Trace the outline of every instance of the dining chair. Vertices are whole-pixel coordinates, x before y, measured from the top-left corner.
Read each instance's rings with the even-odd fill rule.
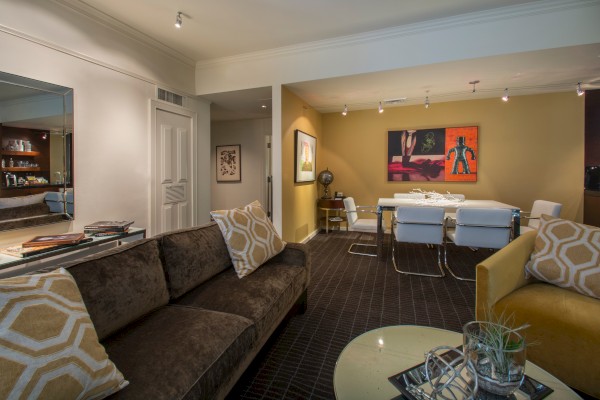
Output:
[[[392,246],[392,259],[395,270],[402,274],[432,277],[445,277],[442,260],[441,250],[444,249],[444,264],[446,257],[446,253],[444,235],[444,208],[427,206],[411,207],[398,207],[394,214],[395,225],[393,229]],[[437,246],[437,253],[439,274],[435,274],[409,271],[400,269],[396,260],[396,243],[398,242],[423,244],[427,245],[431,244]]]
[[[457,246],[463,246],[473,248],[499,249],[505,246],[509,243],[512,229],[512,210],[508,209],[494,208],[459,208],[456,213],[455,228],[446,228],[446,239],[450,240]],[[476,280],[456,275],[447,262],[446,267],[453,277],[460,280],[471,281]]]
[[[532,208],[530,212],[521,212],[521,222],[524,218],[528,221],[527,225],[521,225],[520,230],[521,235],[529,231],[535,230],[539,229],[540,217],[543,214],[549,215],[555,217],[559,217],[562,208],[562,204],[548,201],[544,200],[535,200],[533,204]],[[522,215],[527,214],[529,215]]]
[[[456,218],[456,213],[457,212],[453,211],[451,212],[447,212],[445,213],[446,221],[446,227],[454,227],[454,222]],[[467,198],[464,194],[443,194],[444,198],[448,200],[452,200],[463,201]]]
[[[377,234],[377,219],[369,218],[359,218],[359,213],[370,214],[377,215],[376,206],[357,206],[354,201],[353,197],[345,197],[343,200],[347,217],[347,226],[349,231]],[[348,253],[352,254],[376,257],[377,253],[369,253],[357,251],[356,252],[355,247],[377,247],[377,244],[358,243],[352,243],[348,250]],[[382,227],[385,233],[385,226]]]

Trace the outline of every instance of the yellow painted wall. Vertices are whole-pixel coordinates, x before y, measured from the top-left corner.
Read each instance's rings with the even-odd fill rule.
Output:
[[[409,106],[389,108],[379,115],[376,110],[350,111],[345,118],[339,112],[322,115],[322,140],[319,149],[319,166],[327,165],[336,177],[330,191],[343,191],[345,195],[354,197],[358,205],[376,204],[378,197],[392,197],[394,192],[407,192],[414,188],[464,194],[470,199],[492,199],[518,206],[523,210],[529,210],[534,199],[544,199],[564,204],[561,217],[581,221],[583,210],[584,148],[584,100],[573,92],[530,96],[512,96],[508,103],[495,99],[440,103],[433,103],[429,109],[419,106]],[[387,182],[386,164],[387,160],[387,130],[418,129],[479,125],[479,148],[478,181],[473,183],[443,182]]]
[[[324,156],[321,151],[323,139],[321,124],[322,116],[301,99],[283,87],[282,92],[282,213],[282,234],[283,240],[291,242],[301,242],[317,229],[316,204],[318,196],[318,189],[316,181],[309,183],[294,183],[294,154],[295,130],[298,129],[317,138],[317,149],[316,153],[317,161],[317,173],[324,168]]]

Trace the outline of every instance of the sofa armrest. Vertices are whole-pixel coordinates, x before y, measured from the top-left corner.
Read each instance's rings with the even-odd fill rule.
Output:
[[[528,280],[525,277],[524,267],[529,260],[534,247],[537,231],[530,231],[519,237],[497,252],[485,260],[479,263],[476,268],[476,318],[479,320],[485,320],[489,317],[489,313],[494,304],[499,300],[515,290],[527,284]]]

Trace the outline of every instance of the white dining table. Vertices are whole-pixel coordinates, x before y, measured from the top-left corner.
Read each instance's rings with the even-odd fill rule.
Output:
[[[429,206],[444,207],[447,212],[454,212],[460,208],[494,208],[511,209],[513,217],[513,238],[518,237],[520,230],[520,208],[515,206],[493,200],[465,200],[461,201],[449,200],[435,201],[428,199],[385,198],[379,198],[377,205],[377,255],[379,259],[383,253],[383,241],[384,237],[383,224],[383,211],[395,211],[396,208],[402,206],[412,206],[416,207],[423,206]]]

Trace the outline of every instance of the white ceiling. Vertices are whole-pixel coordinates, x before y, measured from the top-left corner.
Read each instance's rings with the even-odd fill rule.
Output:
[[[357,34],[476,12],[528,3],[533,0],[308,0],[298,1],[284,0],[57,0],[120,27],[152,40],[191,63]],[[287,86],[320,112],[341,111],[345,103],[354,109],[375,108],[378,101],[393,98],[408,97],[406,104],[420,104],[428,94],[431,102],[458,100],[475,96],[486,97],[495,96],[508,86],[530,89],[515,90],[512,95],[561,90],[573,90],[577,81],[584,81],[587,88],[600,87],[600,44],[596,44],[449,63],[363,75],[292,84]],[[213,102],[212,120],[270,117],[270,88],[203,96]],[[174,25],[177,10],[183,12],[183,27],[177,30]],[[468,82],[476,79],[481,81],[474,95]],[[268,102],[267,110],[260,108]]]

